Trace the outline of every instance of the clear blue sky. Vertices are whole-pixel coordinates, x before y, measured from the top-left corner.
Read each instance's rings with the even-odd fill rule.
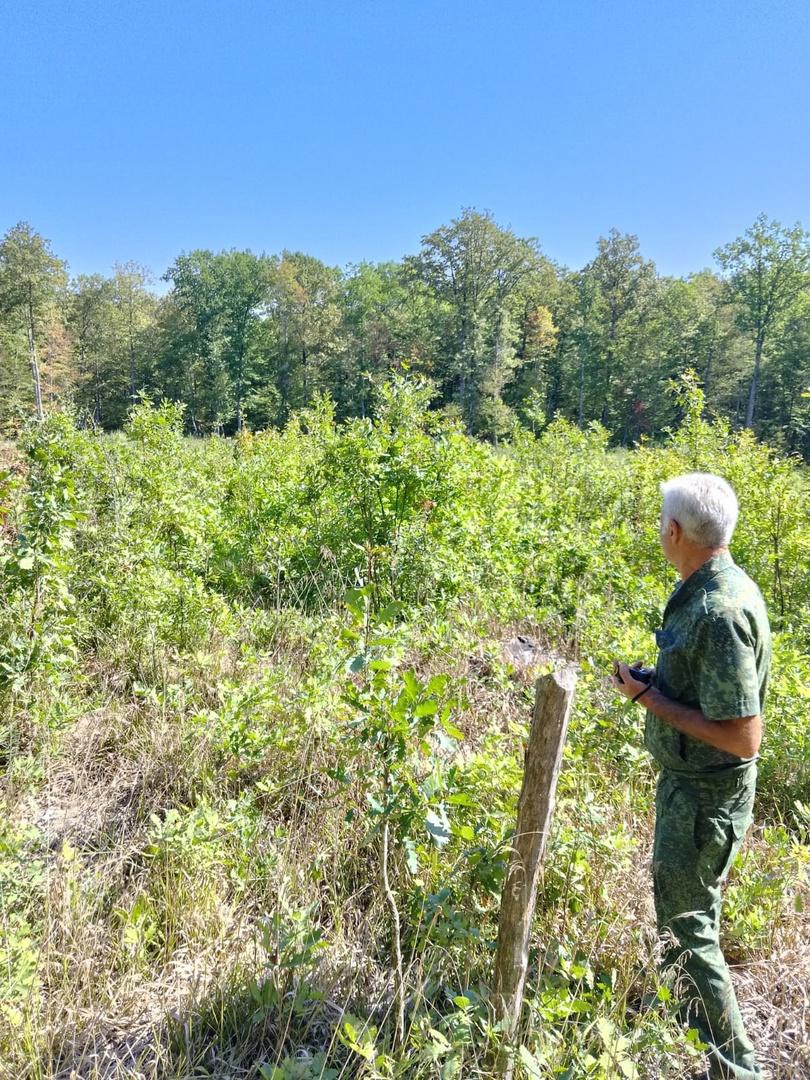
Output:
[[[569,266],[582,266],[611,225],[639,235],[643,250],[664,273],[685,274],[710,264],[712,249],[739,234],[759,212],[810,227],[810,3],[806,0],[450,0],[355,0],[266,2],[38,0],[2,5],[0,81],[0,233],[23,218],[45,235],[74,272],[109,272],[114,261],[138,260],[160,275],[178,252],[198,247],[303,250],[334,264],[395,258],[418,249],[420,237],[469,206],[491,210],[499,222],[538,239],[549,256]]]

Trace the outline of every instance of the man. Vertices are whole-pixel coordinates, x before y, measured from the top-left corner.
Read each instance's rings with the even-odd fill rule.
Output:
[[[682,971],[688,1017],[708,1047],[711,1077],[753,1080],[762,1076],[742,1022],[731,980],[719,943],[721,887],[752,818],[757,758],[762,732],[762,714],[771,653],[770,630],[760,590],[734,562],[727,549],[738,517],[737,497],[723,478],[694,472],[662,483],[661,544],[666,559],[679,571],[681,581],[665,607],[662,630],[657,631],[658,659],[651,683],[635,678],[629,666],[620,663],[613,681],[617,690],[646,708],[645,745],[661,767],[657,787],[653,866],[654,894],[658,927],[665,939],[664,967]]]

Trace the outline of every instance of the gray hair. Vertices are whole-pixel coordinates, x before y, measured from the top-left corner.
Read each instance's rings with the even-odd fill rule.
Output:
[[[680,524],[687,539],[706,548],[726,547],[730,541],[738,518],[738,502],[732,487],[721,477],[706,473],[689,473],[661,483],[660,487],[663,497],[662,528],[674,519]]]

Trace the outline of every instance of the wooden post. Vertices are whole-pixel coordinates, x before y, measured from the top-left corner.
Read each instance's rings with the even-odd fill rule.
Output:
[[[537,680],[534,714],[525,757],[524,776],[518,807],[517,826],[502,892],[495,963],[494,1002],[496,1016],[502,1025],[502,1040],[496,1063],[496,1075],[511,1080],[513,1069],[511,1047],[520,1017],[528,962],[529,941],[539,878],[553,812],[554,798],[577,676],[573,666],[542,676]]]

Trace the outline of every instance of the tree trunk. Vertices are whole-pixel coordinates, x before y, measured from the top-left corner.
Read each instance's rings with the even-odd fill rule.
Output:
[[[236,430],[237,434],[241,433],[243,428],[243,415],[242,410],[243,388],[243,356],[240,351],[237,373],[236,386]]]
[[[760,373],[762,351],[764,342],[761,333],[756,338],[755,360],[755,364],[750,387],[746,416],[745,427],[749,429],[753,427],[753,423]]]
[[[29,294],[27,309],[27,328],[30,366],[34,390],[37,418],[41,421],[44,417],[42,402],[40,373],[38,361],[35,337],[35,328],[33,308],[33,302]]]
[[[132,299],[130,299],[128,315],[129,374],[130,392],[130,399],[133,406],[137,403],[137,377],[135,353],[134,340],[134,320]]]
[[[794,416],[796,399],[796,388],[795,385],[791,388],[790,396],[787,407],[787,415],[785,429],[785,436],[788,452],[793,453],[796,448],[796,437],[795,420]]]
[[[137,393],[134,360],[134,356],[131,356],[130,363],[130,399],[133,406],[137,403]]]
[[[580,352],[580,359],[579,386],[578,411],[578,427],[582,430],[584,417],[584,395],[585,373],[585,363],[584,352]]]
[[[603,426],[607,427],[610,407],[610,398],[611,382],[614,359],[613,348],[611,344],[607,351],[605,365],[604,390],[604,395],[600,421]]]
[[[518,807],[517,826],[502,892],[495,965],[494,1004],[497,1018],[502,1022],[502,1042],[496,1062],[496,1073],[507,1080],[511,1080],[513,1070],[511,1048],[520,1018],[528,963],[529,941],[541,868],[551,823],[556,787],[576,681],[576,671],[570,667],[541,677],[537,682],[534,715],[526,753],[523,782]]]
[[[714,351],[711,345],[708,350],[707,355],[704,377],[704,397],[707,402],[710,393],[712,369],[713,353]]]
[[[94,422],[97,426],[101,426],[102,422],[101,387],[101,379],[98,355],[97,353],[95,358],[94,383]]]
[[[281,318],[282,336],[280,358],[277,383],[281,401],[281,406],[278,419],[281,424],[286,421],[289,411],[290,383],[290,367],[291,369],[288,318],[282,314]]]

